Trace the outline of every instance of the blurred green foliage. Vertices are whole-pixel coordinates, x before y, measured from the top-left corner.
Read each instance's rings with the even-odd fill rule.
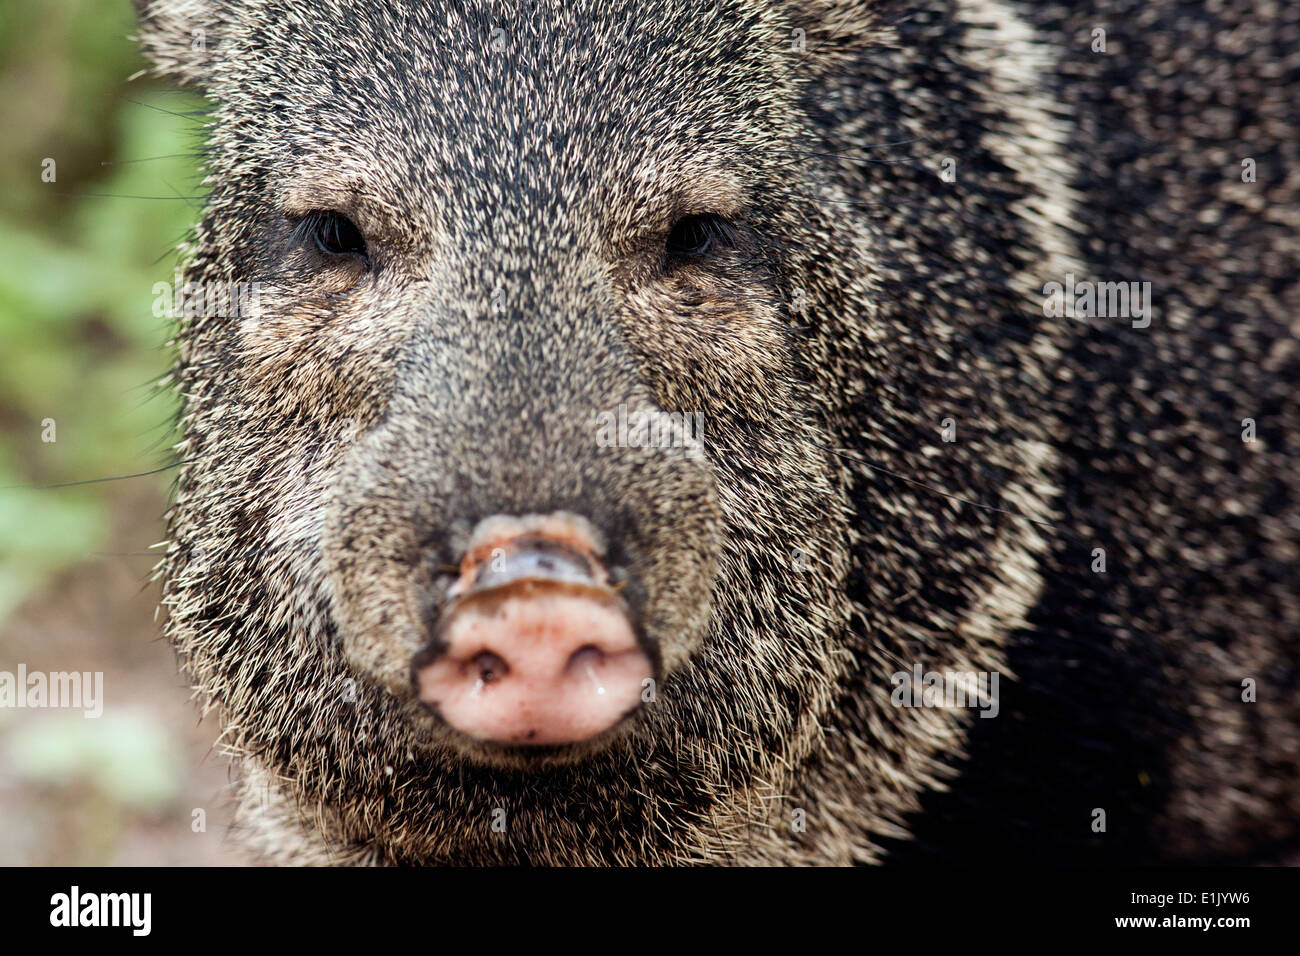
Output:
[[[109,803],[148,811],[166,806],[180,795],[181,773],[167,731],[149,719],[149,715],[124,708],[104,715],[99,721],[87,721],[80,713],[59,713],[49,720],[35,721],[25,734],[13,736],[8,755],[22,780],[37,785],[57,786],[83,780],[107,797]]]
[[[177,248],[200,212],[195,196],[202,189],[195,156],[203,131],[205,101],[146,79],[127,80],[145,66],[130,38],[135,19],[128,0],[44,0],[35,4],[3,0],[0,9],[0,159],[0,391],[0,620],[46,576],[104,546],[116,482],[43,490],[10,487],[82,480],[143,471],[168,462],[174,400],[152,386],[168,369],[169,320],[153,316],[153,283],[172,280]],[[131,481],[154,482],[161,496],[170,478],[167,473]],[[46,418],[56,422],[56,442],[41,441]],[[47,158],[55,162],[55,182],[42,181]]]

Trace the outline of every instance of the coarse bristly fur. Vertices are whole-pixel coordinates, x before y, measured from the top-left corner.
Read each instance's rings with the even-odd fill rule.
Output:
[[[1129,0],[1063,5],[993,0],[646,0],[156,1],[141,4],[141,42],[158,69],[212,99],[206,212],[186,256],[189,280],[262,282],[252,315],[184,319],[175,378],[185,400],[165,583],[168,632],[202,701],[220,712],[242,785],[238,829],[267,860],[290,863],[842,863],[902,860],[1269,861],[1300,841],[1300,495],[1297,325],[1300,7],[1263,0],[1197,5]],[[633,614],[661,660],[656,693],[622,726],[583,746],[513,751],[463,740],[415,701],[409,670],[437,612],[442,576],[482,517],[579,512],[605,535]],[[1151,283],[1151,324],[1048,315],[1044,287],[1067,278]],[[895,673],[923,670],[1001,674],[997,718],[963,707],[894,707]],[[605,447],[595,421],[620,407],[700,415],[704,447]],[[727,220],[707,255],[666,254],[672,226],[688,215]],[[324,253],[309,236],[324,213],[346,216],[364,238],[364,255]]]

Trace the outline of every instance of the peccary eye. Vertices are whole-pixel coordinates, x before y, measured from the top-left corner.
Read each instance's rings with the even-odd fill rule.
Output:
[[[367,249],[365,238],[357,227],[345,216],[336,212],[329,211],[309,214],[301,222],[297,228],[302,239],[310,238],[314,242],[321,253],[330,256],[354,255],[366,257]]]
[[[669,259],[687,259],[704,257],[720,245],[732,245],[734,238],[734,227],[723,218],[710,214],[685,216],[674,225],[667,238],[666,247]]]

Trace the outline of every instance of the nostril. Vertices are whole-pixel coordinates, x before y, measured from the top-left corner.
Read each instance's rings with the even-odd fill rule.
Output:
[[[503,677],[509,672],[509,668],[504,659],[490,651],[482,651],[474,657],[470,663],[471,671],[476,674],[479,680],[485,684],[490,683]]]
[[[570,656],[566,668],[569,672],[585,678],[593,684],[595,692],[599,695],[605,695],[606,690],[597,670],[605,663],[605,653],[593,644],[588,644],[580,648]]]
[[[569,667],[592,665],[600,663],[604,658],[604,652],[594,644],[588,644],[581,647],[571,655]]]

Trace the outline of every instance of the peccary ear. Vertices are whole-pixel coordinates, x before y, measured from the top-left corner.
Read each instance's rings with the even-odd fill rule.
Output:
[[[830,69],[842,57],[849,55],[882,36],[885,29],[880,25],[888,20],[883,14],[899,0],[778,0],[778,22],[785,22],[783,41],[792,53],[805,55],[815,71]]]
[[[133,0],[139,19],[137,37],[143,52],[154,66],[153,72],[173,78],[183,84],[202,88],[212,75],[228,20],[226,5],[222,0]]]

